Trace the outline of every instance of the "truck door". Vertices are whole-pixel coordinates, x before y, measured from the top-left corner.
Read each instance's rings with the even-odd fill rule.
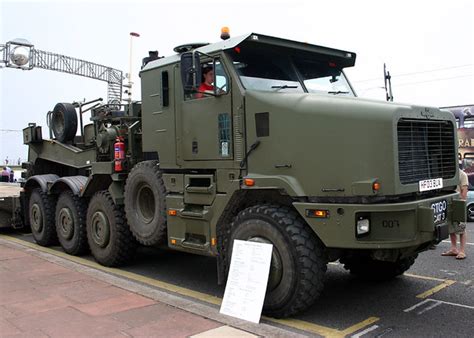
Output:
[[[191,94],[185,96],[181,86],[177,93],[176,101],[177,111],[177,141],[178,146],[177,151],[178,163],[182,160],[186,161],[205,160],[233,160],[232,131],[232,104],[230,82],[226,71],[222,63],[217,59],[214,70],[216,79],[215,84],[216,88],[220,88],[221,95],[216,96],[204,94],[205,95]],[[181,83],[180,73],[179,68],[176,73],[176,83]],[[207,64],[202,63],[201,67],[214,64],[210,62]]]

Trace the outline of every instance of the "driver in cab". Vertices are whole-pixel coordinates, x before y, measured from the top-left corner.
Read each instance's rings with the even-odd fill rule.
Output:
[[[198,89],[198,93],[196,94],[196,98],[201,98],[205,97],[205,93],[214,94],[214,84],[213,86],[214,78],[214,72],[213,67],[207,65],[203,67],[202,73],[202,77],[203,79],[201,84]]]

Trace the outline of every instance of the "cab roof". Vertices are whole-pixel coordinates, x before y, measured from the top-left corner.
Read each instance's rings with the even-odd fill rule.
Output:
[[[235,37],[215,43],[205,45],[195,49],[196,51],[207,54],[213,54],[225,50],[234,48],[246,41],[258,44],[279,47],[284,49],[297,50],[302,52],[323,55],[335,62],[339,67],[343,68],[355,66],[356,53],[326,47],[290,40],[274,37],[256,33],[250,33],[242,36]],[[152,69],[161,67],[179,62],[180,58],[180,54],[176,54],[171,56],[158,59],[148,63],[142,70],[142,72],[148,71]]]

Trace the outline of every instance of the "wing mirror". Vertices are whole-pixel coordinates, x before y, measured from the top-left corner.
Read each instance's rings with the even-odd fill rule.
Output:
[[[193,93],[197,91],[200,85],[201,81],[201,73],[200,58],[199,53],[191,51],[189,52],[181,53],[181,63],[180,61],[181,76],[183,87],[185,94]]]

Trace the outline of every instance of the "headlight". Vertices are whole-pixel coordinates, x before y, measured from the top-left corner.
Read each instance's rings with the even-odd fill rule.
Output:
[[[357,221],[357,235],[360,236],[369,233],[370,229],[370,224],[369,219],[366,219],[362,218]]]

